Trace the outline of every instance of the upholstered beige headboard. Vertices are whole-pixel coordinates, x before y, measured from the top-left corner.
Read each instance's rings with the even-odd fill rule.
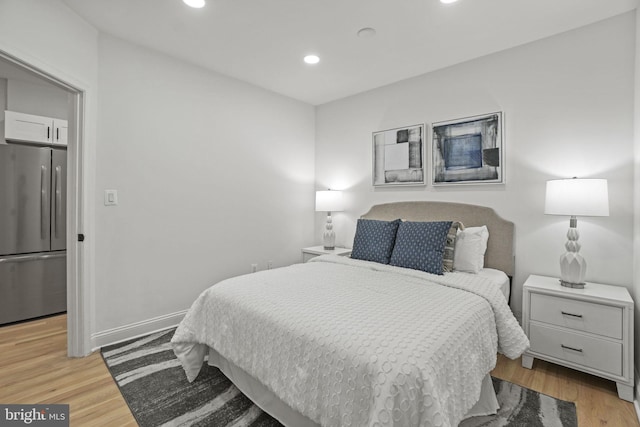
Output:
[[[514,261],[513,248],[514,224],[498,216],[493,209],[482,206],[458,203],[423,201],[415,201],[411,202],[403,202],[375,205],[361,217],[367,219],[390,220],[399,218],[410,221],[461,221],[465,227],[486,225],[489,231],[489,237],[485,259],[485,267],[501,270],[511,277],[514,273]]]

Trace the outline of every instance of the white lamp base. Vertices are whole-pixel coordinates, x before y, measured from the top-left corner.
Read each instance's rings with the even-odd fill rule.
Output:
[[[327,221],[325,226],[325,230],[323,233],[323,248],[326,250],[335,250],[335,232],[333,231],[332,218],[330,212],[328,212],[327,217]]]
[[[584,280],[586,272],[587,265],[585,260],[579,252],[581,245],[578,243],[579,235],[577,228],[577,220],[572,216],[570,223],[570,227],[567,233],[568,240],[565,245],[567,252],[560,257],[560,263],[561,277],[560,282],[562,286],[576,288],[584,288],[585,284]]]

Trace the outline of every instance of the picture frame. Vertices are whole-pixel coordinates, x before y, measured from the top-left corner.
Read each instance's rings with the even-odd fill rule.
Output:
[[[372,137],[373,160],[372,169],[372,185],[376,187],[385,186],[396,186],[425,185],[425,124],[417,124],[403,127],[373,132]]]
[[[503,115],[501,111],[435,123],[432,126],[432,136],[431,181],[434,186],[469,184],[504,184],[504,148]]]

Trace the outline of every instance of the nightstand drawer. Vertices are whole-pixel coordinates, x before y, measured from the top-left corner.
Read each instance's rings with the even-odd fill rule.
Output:
[[[568,361],[615,375],[622,376],[622,344],[602,339],[573,333],[569,331],[551,328],[536,324],[530,324],[530,336],[531,346],[530,351]]]
[[[564,327],[617,339],[622,339],[623,321],[623,311],[621,307],[617,307],[542,294],[532,293],[531,298],[531,319],[541,322]]]

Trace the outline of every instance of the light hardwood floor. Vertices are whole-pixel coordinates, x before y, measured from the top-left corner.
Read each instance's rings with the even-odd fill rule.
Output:
[[[85,358],[66,358],[66,315],[62,315],[20,324],[0,327],[0,403],[7,404],[17,403],[24,404],[52,404],[57,403],[70,405],[70,426],[138,426],[105,365],[98,351]]]
[[[499,354],[497,366],[492,372],[493,376],[528,388],[562,400],[575,402],[578,416],[579,427],[607,426],[612,427],[635,427],[640,426],[633,404],[618,398],[616,387],[614,382],[547,362],[536,359],[531,370],[522,367],[520,358],[511,360]]]
[[[15,403],[30,404],[62,403],[70,405],[71,426],[137,426],[136,422],[98,352],[84,358],[72,359],[66,358],[66,316],[62,315],[0,328],[0,403],[7,404]],[[605,380],[538,360],[534,361],[534,370],[529,370],[521,367],[519,359],[513,361],[501,356],[492,375],[563,400],[576,402],[580,427],[602,426],[619,427],[640,427],[632,403],[618,399],[614,382]]]

